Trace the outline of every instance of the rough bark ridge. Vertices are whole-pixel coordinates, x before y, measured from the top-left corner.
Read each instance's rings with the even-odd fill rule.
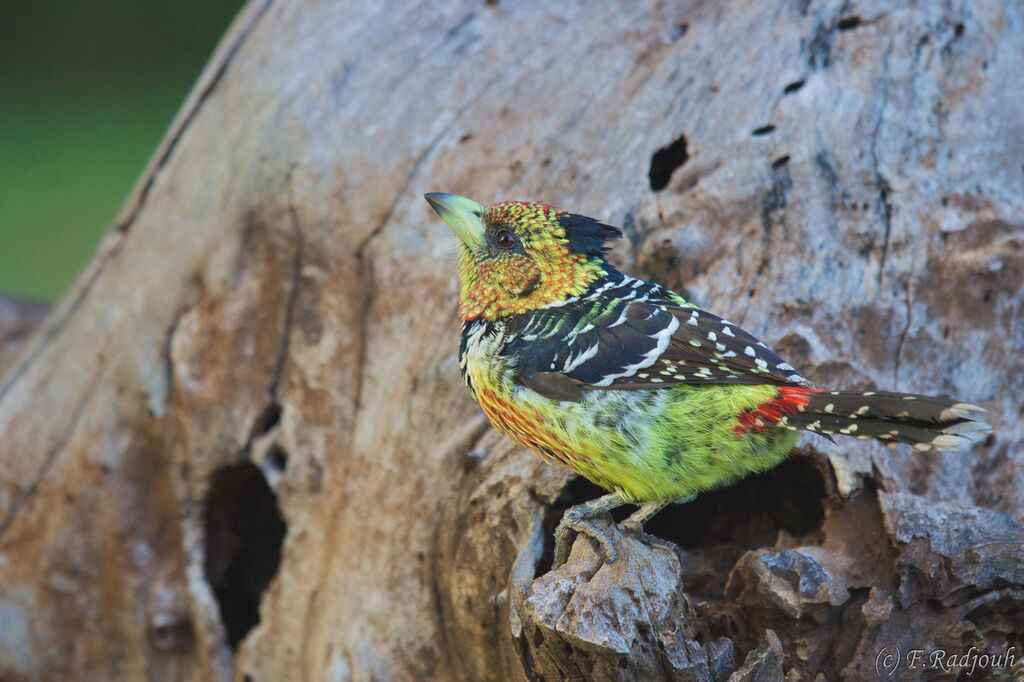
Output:
[[[871,677],[883,647],[1024,652],[1024,437],[1024,241],[1023,14],[1014,3],[746,2],[524,4],[477,0],[447,4],[258,0],[247,7],[225,38],[111,233],[78,283],[2,367],[0,411],[0,675],[4,679],[366,680],[371,679],[753,679]],[[537,198],[621,225],[628,236],[613,254],[624,270],[661,280],[759,335],[819,384],[952,394],[988,407],[994,435],[968,451],[936,455],[807,437],[798,456],[771,473],[661,514],[644,537],[623,536],[620,562],[600,566],[589,543],[577,541],[569,564],[550,572],[550,529],[564,507],[597,491],[504,442],[485,424],[458,377],[452,238],[420,198],[424,191],[453,191],[480,199]]]

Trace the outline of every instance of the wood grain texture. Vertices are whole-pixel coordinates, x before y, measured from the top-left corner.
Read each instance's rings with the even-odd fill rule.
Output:
[[[1024,530],[1024,239],[1023,14],[1013,3],[741,2],[538,3],[463,1],[444,4],[258,0],[247,6],[226,35],[89,268],[4,365],[0,397],[0,675],[5,680],[212,680],[695,679],[870,676],[884,646],[1024,648]],[[612,254],[623,270],[686,291],[699,305],[745,326],[820,385],[954,395],[989,408],[994,436],[965,452],[934,455],[806,436],[799,456],[777,471],[662,513],[648,530],[682,548],[626,535],[616,565],[598,565],[592,546],[580,540],[568,564],[550,573],[550,531],[564,506],[595,492],[504,441],[488,427],[458,377],[455,255],[450,235],[421,198],[428,191],[456,192],[479,200],[536,199],[621,226],[627,235]]]

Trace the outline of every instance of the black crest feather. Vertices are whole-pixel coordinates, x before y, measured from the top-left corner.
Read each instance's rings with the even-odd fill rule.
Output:
[[[601,256],[607,251],[606,242],[621,238],[623,234],[619,228],[602,223],[595,219],[576,214],[564,214],[558,217],[558,221],[564,228],[570,251],[591,256]]]

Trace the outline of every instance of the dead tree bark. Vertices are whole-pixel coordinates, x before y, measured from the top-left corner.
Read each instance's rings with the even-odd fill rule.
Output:
[[[12,297],[0,293],[0,373],[2,373],[6,364],[12,360],[18,348],[40,323],[48,309],[45,304],[31,300]]]
[[[1024,370],[1023,15],[1015,3],[956,1],[895,8],[880,2],[587,3],[567,0],[550,7],[471,0],[447,4],[257,0],[245,9],[225,38],[88,270],[3,369],[0,409],[0,677],[6,680],[753,679],[871,677],[886,647],[1024,652],[1024,445],[1021,404]],[[568,565],[550,572],[549,536],[560,510],[595,491],[500,439],[485,422],[459,380],[452,239],[420,197],[426,191],[453,191],[480,199],[537,198],[619,224],[627,235],[613,256],[625,270],[660,280],[763,337],[819,384],[951,394],[987,406],[995,432],[968,452],[937,455],[806,438],[797,456],[777,470],[661,514],[645,537],[623,537],[620,561],[601,566],[587,541],[577,542]]]

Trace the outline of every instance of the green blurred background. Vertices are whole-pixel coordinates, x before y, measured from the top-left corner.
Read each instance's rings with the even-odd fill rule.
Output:
[[[5,0],[0,3],[0,291],[48,300],[59,297],[81,270],[127,196],[223,32],[243,3],[239,0]]]

